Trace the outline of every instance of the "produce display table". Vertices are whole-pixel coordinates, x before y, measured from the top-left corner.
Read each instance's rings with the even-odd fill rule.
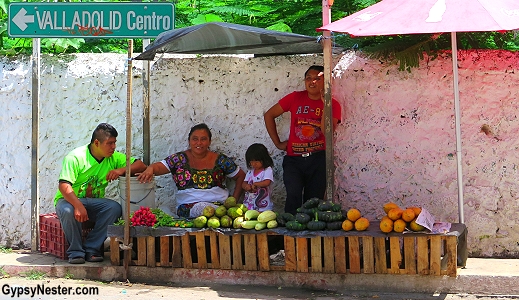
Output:
[[[397,233],[384,233],[379,230],[379,223],[373,222],[367,231],[292,231],[282,227],[258,231],[252,230],[219,228],[215,230],[206,228],[202,229],[165,227],[158,228],[142,227],[130,227],[130,234],[134,252],[131,265],[154,267],[166,267],[194,269],[218,269],[260,271],[273,271],[351,274],[408,274],[457,276],[457,266],[464,267],[467,259],[467,227],[463,224],[453,222],[450,232],[442,234],[433,234],[421,232]],[[119,245],[124,236],[124,226],[109,226],[108,233],[110,240],[110,255],[112,265],[122,265],[122,257]],[[272,263],[268,249],[280,241],[284,254],[284,263]]]

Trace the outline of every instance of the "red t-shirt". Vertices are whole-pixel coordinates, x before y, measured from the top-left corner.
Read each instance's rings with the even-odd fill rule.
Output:
[[[321,123],[321,119],[324,115],[323,108],[324,104],[322,100],[313,100],[308,97],[307,91],[295,91],[285,96],[278,102],[285,112],[290,112],[291,116],[290,126],[290,130],[287,147],[287,155],[291,156],[295,156],[311,152],[325,150],[325,137],[320,127]],[[332,117],[341,121],[341,107],[338,101],[332,98]]]

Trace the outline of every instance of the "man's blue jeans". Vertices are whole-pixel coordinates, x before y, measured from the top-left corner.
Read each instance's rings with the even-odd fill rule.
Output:
[[[102,247],[107,237],[107,227],[114,224],[122,214],[122,209],[119,203],[110,199],[100,198],[79,198],[87,210],[88,216],[90,221],[95,222],[95,226],[87,236],[83,244],[82,240],[82,224],[74,218],[74,208],[69,202],[64,199],[60,199],[55,207],[57,215],[61,223],[62,229],[70,246],[67,250],[68,256],[72,258],[81,257],[85,257],[86,254],[90,255],[103,256]]]

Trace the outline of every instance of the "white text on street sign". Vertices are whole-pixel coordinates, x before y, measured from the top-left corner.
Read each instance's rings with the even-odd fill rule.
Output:
[[[87,37],[110,38],[153,38],[163,32],[174,28],[174,7],[173,3],[156,2],[136,3],[132,2],[94,3],[73,2],[61,3],[51,3],[18,2],[9,4],[9,20],[8,35],[12,37]]]

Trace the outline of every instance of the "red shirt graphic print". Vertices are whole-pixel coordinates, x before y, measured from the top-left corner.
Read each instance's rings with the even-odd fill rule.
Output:
[[[323,107],[324,105],[322,100],[313,100],[309,98],[307,91],[297,91],[289,94],[281,99],[279,103],[285,112],[290,112],[291,115],[290,130],[287,147],[287,155],[291,156],[295,156],[307,153],[325,150],[325,138],[324,134],[321,130],[321,119],[324,114]],[[339,104],[336,100],[332,99],[333,118],[341,119],[341,108]]]

